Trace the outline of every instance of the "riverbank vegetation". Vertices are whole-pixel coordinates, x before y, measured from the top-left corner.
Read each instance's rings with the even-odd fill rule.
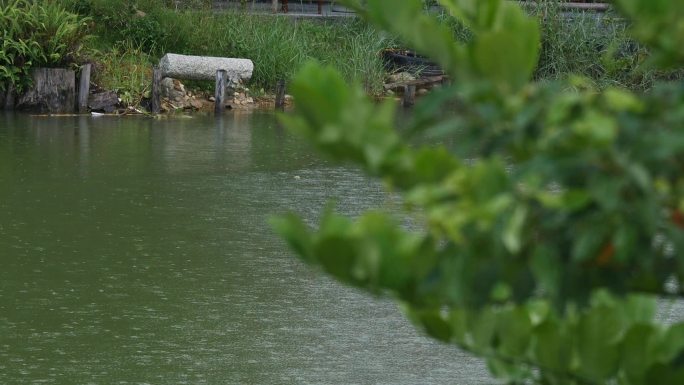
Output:
[[[117,91],[126,104],[136,104],[150,93],[151,67],[167,52],[195,55],[242,57],[253,60],[255,67],[250,87],[253,93],[272,91],[279,79],[289,80],[301,65],[309,60],[331,65],[340,71],[347,80],[361,83],[369,94],[382,95],[386,73],[380,53],[382,49],[401,46],[402,42],[390,34],[380,31],[353,18],[323,19],[298,19],[268,14],[251,14],[239,10],[223,11],[213,10],[209,2],[203,0],[172,2],[164,0],[7,0],[1,2],[3,30],[7,30],[0,56],[0,86],[16,83],[19,89],[27,84],[27,74],[30,67],[89,62],[95,62],[94,80],[101,87]],[[546,80],[560,79],[570,74],[584,75],[598,87],[617,86],[638,90],[649,89],[656,79],[674,75],[644,69],[642,64],[648,52],[628,36],[626,22],[612,13],[605,14],[574,12],[564,12],[550,1],[538,3],[528,9],[541,23],[541,54],[535,73],[535,79]],[[456,19],[432,7],[442,24],[449,25],[456,40],[467,41],[473,34]],[[435,1],[422,1],[422,11],[429,10]],[[193,84],[210,91],[211,84]]]
[[[369,93],[380,93],[385,74],[382,60],[378,54],[381,49],[393,45],[392,40],[355,19],[322,21],[250,14],[237,11],[215,12],[204,7],[176,9],[166,6],[163,1],[91,0],[63,0],[68,9],[93,19],[92,33],[95,37],[89,47],[94,59],[104,66],[103,77],[126,80],[131,68],[122,69],[122,74],[115,73],[117,66],[108,64],[106,60],[117,60],[117,55],[110,55],[108,51],[115,48],[119,54],[137,58],[139,63],[148,62],[149,67],[167,52],[197,55],[249,58],[256,64],[250,88],[254,90],[272,90],[279,79],[289,79],[302,64],[311,59],[335,66],[349,79],[365,84]],[[142,94],[146,89],[142,85],[129,88],[132,84],[111,82],[114,88],[126,89],[133,94]],[[147,69],[138,68],[135,77],[149,77]]]
[[[346,79],[363,83],[368,93],[381,94],[385,72],[379,52],[384,48],[390,48],[402,43],[354,19],[323,21],[249,14],[237,11],[215,12],[205,5],[189,4],[180,9],[167,7],[159,0],[134,1],[68,0],[77,2],[71,8],[96,20],[94,32],[99,39],[95,46],[102,50],[125,41],[125,45],[155,61],[166,52],[200,55],[251,58],[255,64],[252,89],[273,90],[278,79],[290,79],[296,69],[308,60],[313,59],[339,69]],[[542,21],[542,49],[535,77],[539,79],[557,79],[572,73],[586,76],[600,86],[617,85],[632,89],[648,89],[658,76],[652,71],[642,70],[641,63],[647,52],[628,36],[626,22],[615,15],[582,12],[564,13],[552,2],[544,2],[528,10]],[[440,10],[440,19],[452,28],[455,37],[460,40],[467,39],[471,34],[460,22]]]

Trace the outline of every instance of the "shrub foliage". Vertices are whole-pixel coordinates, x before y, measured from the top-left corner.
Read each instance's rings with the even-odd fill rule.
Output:
[[[585,77],[541,83],[532,81],[540,50],[540,26],[513,2],[498,0],[438,0],[441,5],[473,31],[471,40],[455,42],[452,31],[422,12],[420,0],[369,0],[364,3],[351,0],[346,2],[377,26],[396,35],[439,63],[452,77],[455,84],[422,99],[404,132],[451,145],[417,146],[398,134],[395,104],[370,102],[358,85],[349,87],[335,70],[313,63],[306,66],[292,85],[299,113],[281,117],[284,123],[336,159],[356,163],[403,195],[407,214],[423,225],[411,231],[398,224],[393,214],[374,210],[353,221],[328,210],[316,231],[309,228],[294,214],[276,219],[273,224],[305,262],[316,265],[341,280],[376,293],[389,293],[400,301],[408,316],[431,336],[486,358],[492,373],[510,383],[571,384],[684,384],[684,323],[666,325],[655,318],[656,302],[661,297],[681,298],[684,293],[684,141],[684,86],[664,83],[645,95],[617,88],[596,89]],[[680,68],[684,61],[682,20],[684,3],[665,0],[616,0],[616,5],[632,23],[632,34],[652,50],[651,63],[666,68]]]
[[[3,37],[0,41],[0,89],[4,89],[9,85],[14,85],[20,91],[30,82],[29,73],[31,68],[39,66],[58,66],[72,63],[79,51],[83,40],[86,35],[88,19],[67,11],[57,2],[45,0],[38,1],[22,0],[0,0],[0,33]]]

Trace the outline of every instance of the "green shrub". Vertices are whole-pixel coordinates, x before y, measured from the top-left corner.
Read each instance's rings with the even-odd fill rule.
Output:
[[[0,1],[0,30],[2,34],[2,47],[0,47],[0,88],[3,89],[9,85],[13,85],[20,91],[30,83],[29,73],[31,68],[39,66],[59,66],[73,63],[80,51],[82,41],[86,36],[88,19],[79,16],[66,10],[58,3],[46,0],[39,1],[21,0]]]
[[[150,52],[154,52],[157,48],[160,42],[164,42],[168,39],[169,31],[167,31],[162,27],[158,21],[150,17],[133,17],[123,30],[121,32],[126,40],[146,51]]]
[[[591,12],[561,12],[555,3],[546,3],[532,12],[540,18],[542,38],[540,60],[534,78],[549,80],[561,79],[571,74],[581,75],[591,79],[600,87],[617,86],[638,90],[650,88],[660,75],[657,71],[644,69],[643,60],[648,51],[628,34],[629,22],[615,14],[604,15]]]
[[[133,106],[139,105],[142,99],[149,96],[152,79],[152,58],[144,49],[129,42],[123,42],[116,45],[104,51],[91,51],[91,59],[96,62],[96,70],[93,74],[93,82],[106,89],[116,91],[119,95],[124,105]]]
[[[542,27],[515,2],[502,0],[439,0],[474,33],[467,42],[455,41],[451,29],[422,12],[421,0],[367,0],[365,17],[440,64],[454,79],[453,85],[439,90],[419,101],[410,119],[396,113],[396,102],[377,103],[369,99],[358,85],[348,85],[335,69],[309,62],[291,84],[298,113],[281,115],[282,122],[336,160],[355,163],[403,196],[406,217],[397,220],[398,213],[373,209],[352,220],[327,210],[315,231],[293,213],[273,221],[275,226],[302,259],[346,283],[397,299],[409,318],[428,335],[485,359],[492,374],[509,384],[572,385],[684,384],[684,322],[656,318],[657,304],[666,298],[684,299],[684,89],[681,81],[657,85],[643,93],[616,87],[597,88],[591,79],[575,75],[555,81],[533,80],[540,53]],[[630,33],[650,50],[642,64],[664,69],[683,68],[684,2],[664,0],[615,0],[630,22]],[[348,0],[349,4],[362,11],[360,1]]]

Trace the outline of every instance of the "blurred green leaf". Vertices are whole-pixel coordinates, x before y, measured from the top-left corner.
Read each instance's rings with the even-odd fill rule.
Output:
[[[522,232],[527,213],[527,209],[523,206],[517,206],[515,209],[503,233],[503,242],[509,251],[514,254],[519,252],[522,246]]]
[[[617,372],[620,355],[620,351],[618,343],[624,327],[620,314],[612,307],[605,305],[590,309],[589,313],[581,319],[577,329],[577,352],[580,363],[580,373],[598,383],[604,382]]]

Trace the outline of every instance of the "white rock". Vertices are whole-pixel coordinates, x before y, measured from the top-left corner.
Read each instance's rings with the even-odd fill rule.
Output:
[[[400,73],[395,73],[390,75],[388,78],[388,82],[393,83],[400,83],[412,81],[416,79],[415,76],[414,76],[407,72],[398,72]]]
[[[161,58],[159,65],[164,77],[170,77],[178,79],[199,80],[215,80],[217,70],[226,70],[231,81],[240,81],[244,82],[250,79],[252,75],[254,67],[253,62],[248,59],[182,55],[169,53]]]

